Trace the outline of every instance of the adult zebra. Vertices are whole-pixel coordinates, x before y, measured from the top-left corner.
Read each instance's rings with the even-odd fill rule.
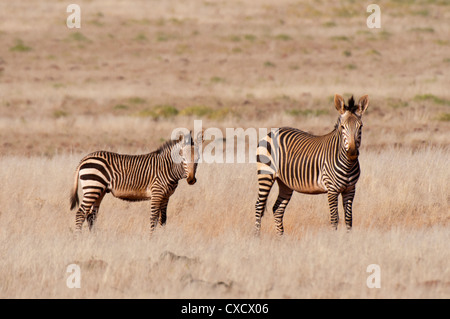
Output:
[[[255,234],[259,234],[267,199],[273,183],[277,180],[279,187],[278,197],[273,207],[273,212],[278,235],[282,235],[284,231],[283,224],[284,211],[290,200],[294,190],[301,193],[312,194],[327,193],[331,217],[331,224],[333,228],[337,229],[339,217],[338,212],[338,195],[342,194],[346,226],[349,231],[352,226],[352,205],[355,193],[355,186],[360,175],[360,169],[358,159],[362,125],[361,117],[368,107],[369,100],[367,95],[360,98],[356,105],[352,95],[346,106],[342,96],[336,94],[334,98],[335,106],[340,115],[333,131],[323,136],[315,136],[297,129],[285,127],[275,130],[270,133],[259,142],[257,150],[257,167],[259,190],[256,205],[256,211]]]
[[[158,219],[161,225],[166,224],[166,212],[169,199],[177,187],[180,179],[186,178],[189,185],[193,185],[196,181],[195,175],[199,158],[199,150],[198,145],[203,141],[203,131],[197,135],[197,140],[194,142],[190,133],[185,135],[179,133],[179,138],[165,143],[155,151],[145,155],[125,155],[104,151],[94,152],[84,157],[76,168],[74,183],[71,195],[71,210],[79,203],[78,192],[78,181],[82,189],[83,197],[76,214],[75,229],[77,233],[81,232],[83,222],[87,219],[89,228],[91,231],[98,213],[100,204],[105,194],[111,192],[114,196],[124,200],[133,201],[150,200],[150,208],[151,212],[150,225],[151,233],[155,229]]]

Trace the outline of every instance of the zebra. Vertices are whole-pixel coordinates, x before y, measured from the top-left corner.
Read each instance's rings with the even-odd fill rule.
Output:
[[[87,218],[89,230],[92,230],[99,211],[99,206],[105,194],[111,192],[115,197],[129,201],[138,201],[149,200],[151,213],[150,220],[150,233],[153,233],[159,219],[160,226],[164,226],[166,222],[166,212],[169,199],[177,187],[179,180],[186,178],[188,185],[196,184],[196,173],[199,156],[199,146],[203,140],[203,132],[198,133],[196,141],[193,141],[191,133],[185,134],[178,132],[179,138],[175,140],[170,140],[151,153],[140,155],[126,155],[105,151],[99,151],[86,155],[80,162],[76,169],[73,186],[70,197],[71,211],[79,204],[76,215],[75,224],[75,232],[80,234],[83,223]],[[79,203],[78,191],[79,183],[82,189],[82,201]]]
[[[334,103],[339,115],[337,122],[333,131],[323,136],[316,136],[295,128],[285,127],[274,129],[258,143],[256,154],[258,181],[258,198],[255,206],[256,210],[255,235],[260,235],[261,219],[264,213],[268,196],[275,181],[277,181],[279,188],[279,194],[273,207],[273,211],[277,233],[280,237],[284,233],[283,220],[284,211],[289,202],[294,191],[307,194],[322,194],[327,193],[331,219],[331,225],[333,229],[337,229],[339,219],[338,210],[338,195],[342,194],[346,228],[349,232],[352,227],[352,206],[355,193],[355,186],[360,175],[360,168],[358,160],[359,148],[361,143],[362,115],[367,109],[369,102],[368,95],[363,95],[356,104],[352,96],[349,100],[347,106],[342,95],[336,94],[334,98]]]

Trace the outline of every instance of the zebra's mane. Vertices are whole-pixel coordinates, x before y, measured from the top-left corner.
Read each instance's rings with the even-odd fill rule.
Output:
[[[174,145],[175,145],[179,142],[176,140],[171,140],[167,141],[158,148],[153,152],[151,153],[160,154],[169,149],[172,149]]]
[[[346,105],[344,105],[344,110],[350,111],[351,113],[355,113],[358,109],[358,104],[355,104],[355,102],[353,96],[348,100],[348,104]],[[339,115],[337,122],[335,126],[335,129],[338,129],[340,125],[341,121],[341,117]]]
[[[157,149],[153,152],[152,153],[160,154],[169,149],[172,149],[178,142],[179,144],[179,140],[171,140],[167,141],[163,144]],[[184,144],[187,145],[190,143],[192,146],[193,144],[193,139],[189,136],[185,136]]]
[[[353,97],[353,96],[348,100],[348,104],[346,105],[344,105],[344,109],[349,111],[353,113],[355,113],[358,107],[357,103],[356,105]]]

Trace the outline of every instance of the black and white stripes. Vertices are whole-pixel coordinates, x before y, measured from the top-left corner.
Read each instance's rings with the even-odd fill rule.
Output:
[[[87,218],[89,229],[92,228],[98,213],[100,204],[105,194],[110,192],[116,197],[131,201],[150,200],[151,217],[150,230],[153,231],[159,218],[160,225],[164,225],[166,221],[166,212],[169,198],[174,192],[180,179],[186,178],[190,186],[196,182],[195,176],[199,155],[197,143],[201,143],[203,136],[199,134],[198,140],[194,143],[189,133],[189,137],[181,135],[177,141],[169,141],[152,153],[141,155],[125,155],[104,151],[93,152],[82,159],[76,170],[73,188],[71,195],[71,210],[79,204],[78,193],[78,183],[82,190],[82,200],[76,213],[75,230],[80,233],[83,223]]]
[[[257,167],[259,190],[256,205],[256,212],[255,233],[260,234],[261,221],[266,205],[267,199],[274,182],[277,181],[279,188],[279,194],[273,209],[276,227],[279,235],[284,234],[283,217],[285,209],[291,198],[293,191],[309,194],[316,194],[327,193],[331,217],[332,228],[337,228],[339,218],[338,213],[338,195],[342,194],[347,230],[352,228],[352,205],[355,192],[355,185],[358,180],[360,172],[358,159],[362,125],[361,118],[368,106],[368,96],[363,96],[356,105],[352,97],[346,106],[343,99],[340,95],[335,95],[335,106],[340,114],[334,130],[323,136],[315,136],[297,129],[284,127],[270,133],[260,141],[257,150]]]

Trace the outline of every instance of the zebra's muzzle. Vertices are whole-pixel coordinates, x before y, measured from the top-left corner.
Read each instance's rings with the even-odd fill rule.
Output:
[[[192,185],[196,183],[196,178],[195,177],[191,179],[187,179],[187,183],[190,185]]]
[[[359,155],[359,150],[357,149],[350,149],[347,153],[348,158],[353,161],[357,159]]]

